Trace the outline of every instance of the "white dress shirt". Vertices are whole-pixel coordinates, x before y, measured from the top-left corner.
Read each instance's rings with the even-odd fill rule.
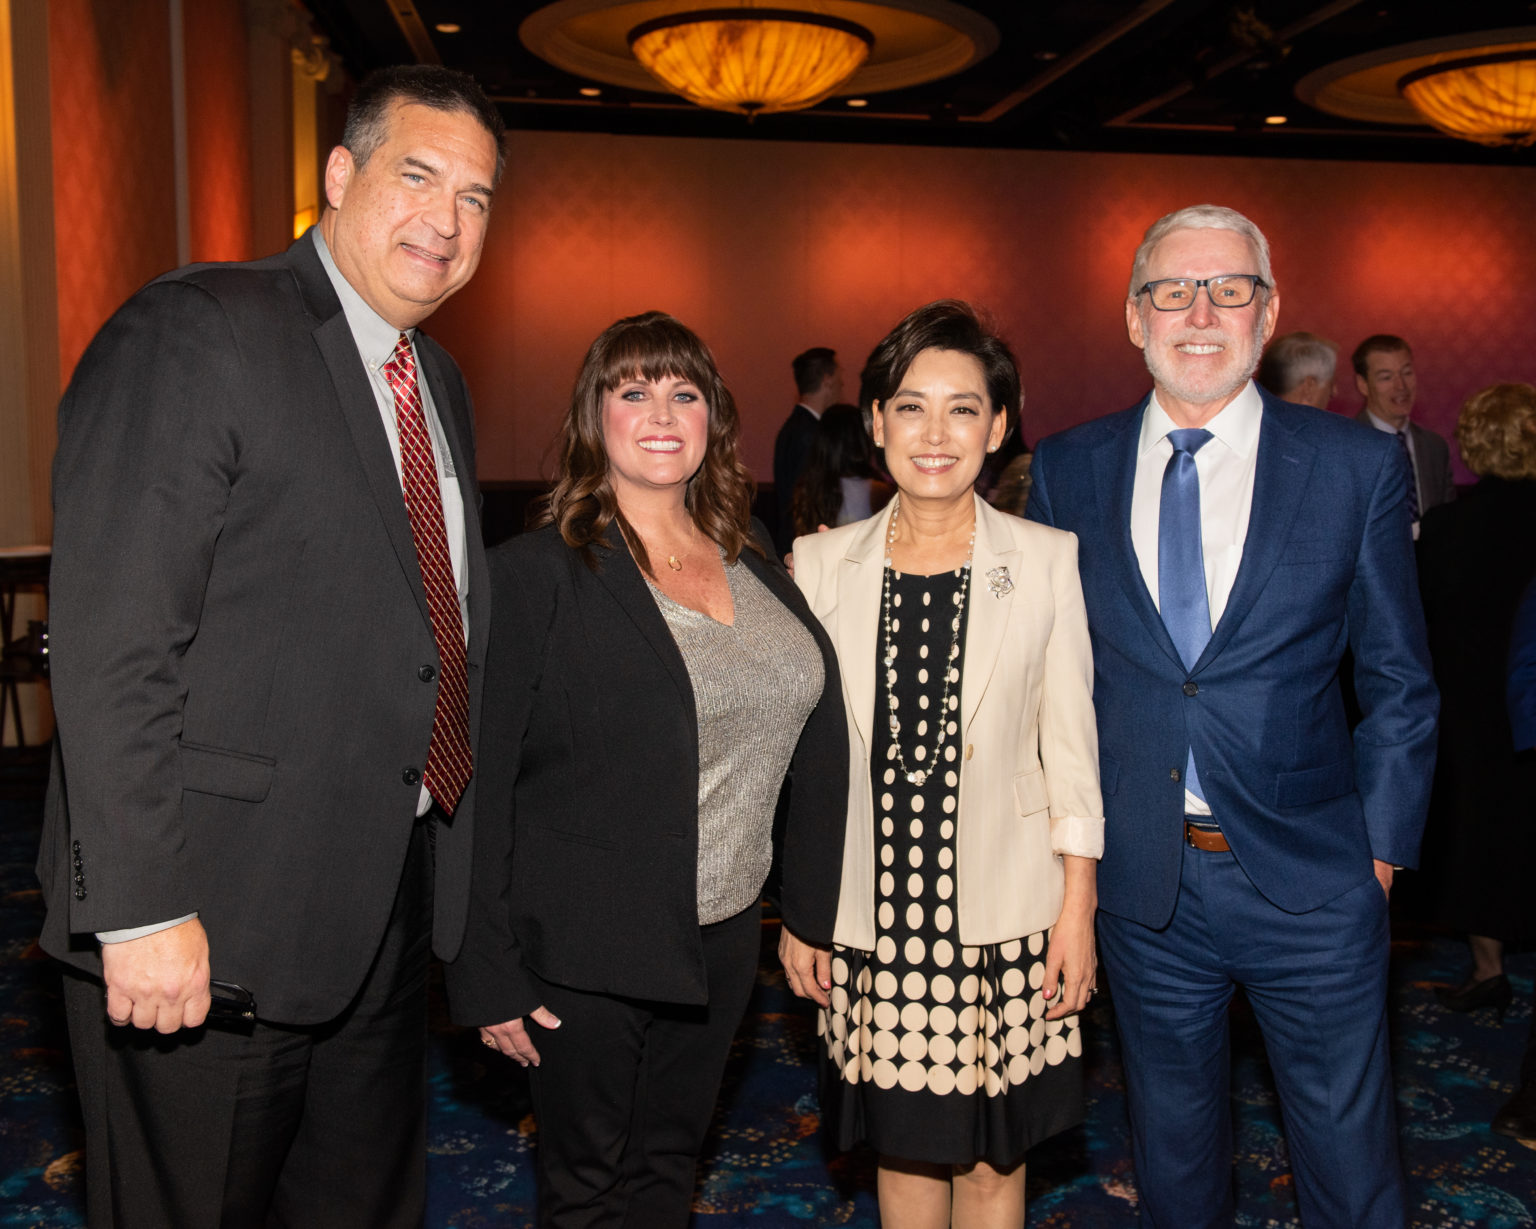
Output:
[[[392,356],[401,331],[382,319],[365,301],[338,270],[317,226],[311,231],[317,253],[338,296],[355,343],[365,364],[388,439],[397,474],[401,474],[400,448],[393,393],[382,369]],[[442,508],[452,569],[456,583],[463,634],[468,640],[468,571],[464,505],[451,453],[425,377],[417,361],[417,384],[436,461]],[[123,942],[173,927],[198,916],[195,912],[184,917],[143,926],[96,933],[102,943]],[[424,784],[420,792],[416,813],[419,818],[430,808],[432,799]],[[408,330],[415,359],[414,330]]]
[[[1239,569],[1250,518],[1263,404],[1251,379],[1243,390],[1204,427],[1214,435],[1194,456],[1199,479],[1203,558],[1209,610],[1213,628],[1221,619]],[[1166,435],[1178,427],[1160,405],[1154,392],[1144,414],[1138,445],[1131,509],[1131,536],[1142,577],[1154,604],[1160,606],[1158,566],[1162,477],[1174,450]],[[1208,805],[1186,789],[1186,814],[1211,815]]]

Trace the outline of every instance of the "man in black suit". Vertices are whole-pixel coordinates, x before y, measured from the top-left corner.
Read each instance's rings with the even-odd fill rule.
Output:
[[[88,1193],[92,1226],[264,1225],[403,1226],[420,1224],[425,1193],[425,989],[428,952],[457,953],[467,905],[480,673],[489,616],[469,396],[453,360],[415,327],[474,274],[501,165],[502,119],[471,78],[431,66],[375,73],[359,90],[324,175],[329,209],[285,254],[246,264],[189,266],[150,283],[112,317],[84,355],[60,407],[51,627],[58,740],[38,869],[48,908],[42,946],[67,963],[66,1004],[87,1131]]]
[[[1447,442],[1439,435],[1409,420],[1416,398],[1416,377],[1411,349],[1402,337],[1380,333],[1363,340],[1351,356],[1358,393],[1366,400],[1356,419],[1383,432],[1394,434],[1408,459],[1413,479],[1410,489],[1410,508],[1415,539],[1418,535],[1420,518],[1428,509],[1451,501],[1456,497]]]
[[[795,536],[792,515],[793,490],[807,464],[821,415],[828,407],[841,399],[843,390],[842,374],[833,349],[817,346],[797,356],[792,365],[799,400],[776,436],[774,455],[774,485],[777,510],[776,544],[781,555],[787,552]]]

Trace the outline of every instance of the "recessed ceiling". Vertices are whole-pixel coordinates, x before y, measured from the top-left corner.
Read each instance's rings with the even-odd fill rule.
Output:
[[[737,138],[1406,161],[1531,165],[1532,151],[1490,149],[1452,138],[1416,121],[1403,103],[1379,98],[1376,111],[1337,105],[1337,90],[1360,92],[1355,78],[1418,43],[1481,45],[1491,31],[1536,29],[1536,0],[1482,0],[1460,4],[1423,0],[1083,0],[955,4],[894,0],[884,7],[948,12],[955,31],[945,52],[957,65],[931,80],[880,79],[880,64],[900,60],[894,29],[847,89],[867,106],[836,95],[808,111],[762,116],[749,125],[743,117],[705,111],[661,92],[637,69],[535,54],[523,40],[555,37],[567,19],[607,23],[627,34],[630,15],[702,6],[706,0],[633,0],[616,16],[596,13],[611,0],[567,0],[557,5],[479,0],[303,0],[354,77],[385,64],[434,59],[476,75],[515,128]],[[850,0],[785,0],[820,9],[880,9]],[[599,53],[616,59],[612,32]]]

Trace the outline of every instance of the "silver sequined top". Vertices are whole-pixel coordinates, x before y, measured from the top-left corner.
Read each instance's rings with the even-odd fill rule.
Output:
[[[734,625],[726,626],[665,596],[653,583],[650,587],[686,665],[694,693],[699,739],[697,903],[700,925],[723,920],[754,904],[769,870],[772,856],[772,823],[780,788],[805,722],[822,694],[825,676],[820,652],[812,633],[740,562],[725,567],[734,606]]]

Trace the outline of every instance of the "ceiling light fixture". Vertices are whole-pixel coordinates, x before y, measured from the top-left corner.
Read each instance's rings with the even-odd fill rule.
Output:
[[[868,106],[868,99],[862,98],[849,98],[845,100],[847,106],[853,108],[862,108]]]
[[[829,96],[864,64],[875,42],[868,29],[852,21],[807,11],[739,5],[670,14],[640,23],[628,32],[629,48],[642,66],[668,89],[703,107],[753,116],[809,108]]]
[[[1402,96],[1433,126],[1453,136],[1489,146],[1525,146],[1536,143],[1536,52],[1525,50],[1488,53],[1433,63],[1405,74],[1397,83]]]
[[[462,28],[460,24],[451,22],[442,22],[436,24],[434,28],[437,32],[445,34],[455,34],[461,32]]]
[[[1275,114],[1277,115],[1270,115],[1265,117],[1265,124],[1273,126],[1278,126],[1286,124],[1289,118],[1285,115]]]
[[[591,98],[596,98],[601,96],[602,92],[601,88],[588,86],[580,88],[578,92],[581,96]]]

